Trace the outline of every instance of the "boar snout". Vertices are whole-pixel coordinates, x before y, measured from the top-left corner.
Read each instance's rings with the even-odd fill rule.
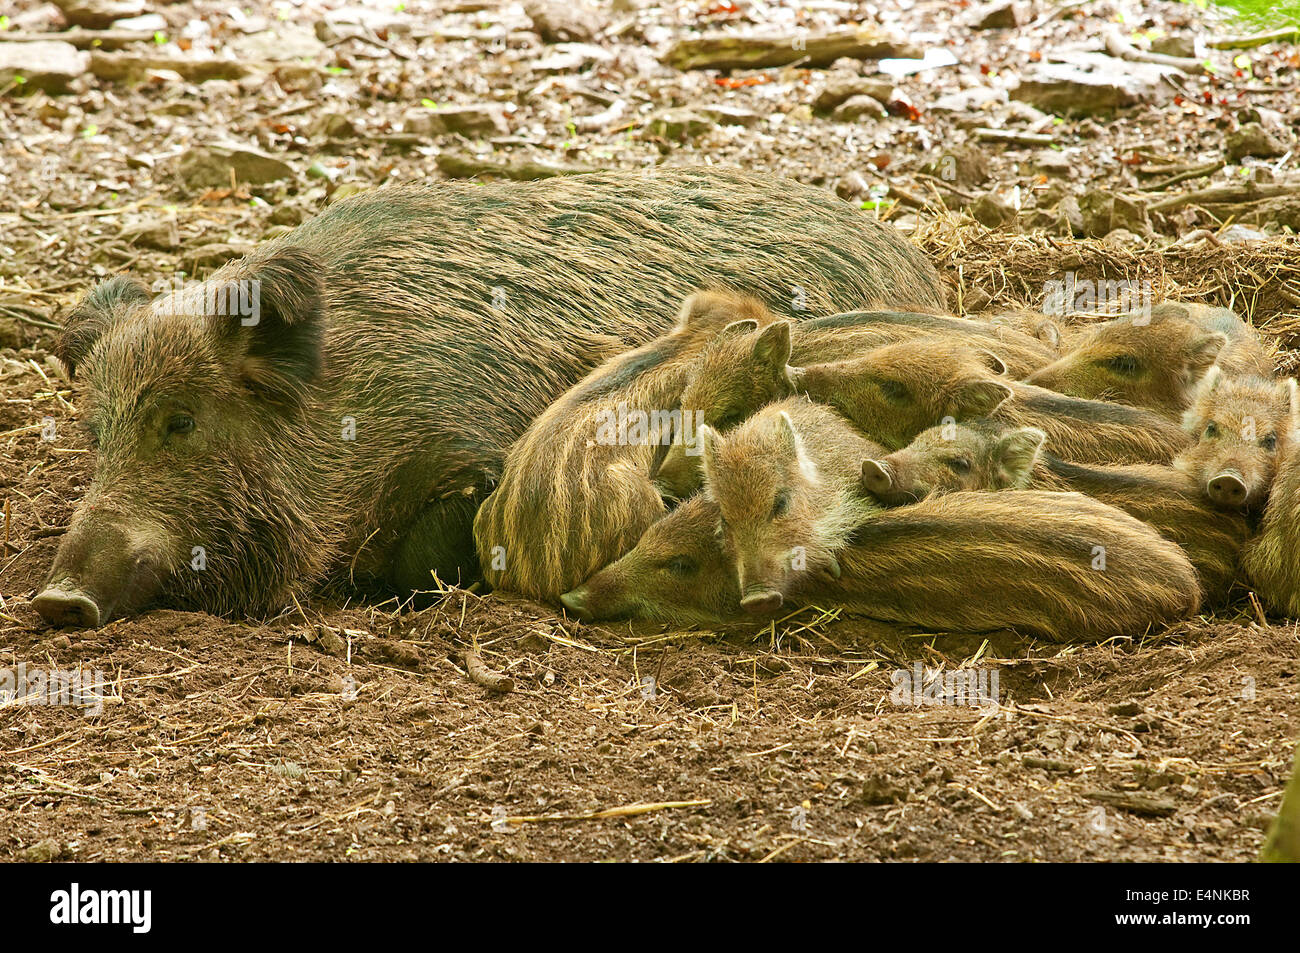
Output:
[[[585,618],[588,612],[587,597],[586,593],[582,587],[560,595],[559,599],[563,606],[578,618]]]
[[[745,594],[741,601],[741,607],[748,614],[759,616],[769,616],[779,610],[783,602],[783,597],[781,593],[773,589],[756,589]]]
[[[94,628],[108,621],[115,609],[135,609],[150,600],[160,588],[164,558],[161,547],[144,541],[145,534],[130,534],[114,520],[92,516],[76,522],[62,540],[44,590],[33,599],[32,606],[52,625]]]
[[[1240,472],[1233,470],[1226,470],[1210,478],[1207,484],[1207,494],[1210,500],[1219,507],[1236,508],[1243,506],[1246,502],[1249,491]]]

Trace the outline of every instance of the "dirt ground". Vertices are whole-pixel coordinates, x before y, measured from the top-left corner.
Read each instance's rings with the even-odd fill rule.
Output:
[[[1078,3],[1019,30],[976,30],[978,3],[602,4],[594,43],[614,56],[560,69],[544,57],[593,55],[544,43],[518,5],[411,3],[381,8],[395,22],[356,40],[312,29],[341,4],[247,4],[241,18],[214,2],[149,7],[167,21],[160,39],[127,41],[124,50],[182,59],[232,43],[253,72],[233,78],[151,73],[130,82],[87,73],[61,94],[0,93],[0,488],[5,514],[0,566],[0,668],[102,672],[102,710],[0,703],[0,859],[47,860],[1248,861],[1257,853],[1288,776],[1295,742],[1300,629],[1292,621],[1264,618],[1245,592],[1210,616],[1098,646],[901,631],[815,607],[768,627],[684,632],[653,626],[587,627],[515,599],[454,591],[434,610],[350,603],[345,592],[316,593],[272,620],[245,620],[161,610],[92,631],[49,630],[29,606],[92,471],[91,453],[75,422],[79,393],[49,357],[53,328],[93,280],[127,268],[148,280],[197,274],[324,207],[340,190],[457,173],[444,156],[606,167],[738,163],[822,184],[909,229],[941,263],[962,311],[1027,300],[1062,271],[1141,275],[1161,292],[1227,303],[1290,346],[1300,319],[1297,242],[1286,226],[1259,220],[1267,239],[1239,247],[1195,235],[1239,219],[1201,201],[1150,218],[1149,235],[1026,234],[1044,192],[1138,189],[1155,168],[1213,161],[1247,109],[1263,106],[1294,131],[1296,46],[1285,44],[1213,53],[1219,75],[1193,78],[1177,103],[1132,107],[1113,119],[1072,116],[1042,123],[1004,103],[953,112],[932,109],[940,95],[999,85],[1034,62],[1033,51],[1088,43],[1109,25],[1185,38],[1220,34],[1219,13],[1179,4]],[[833,71],[805,67],[724,73],[662,69],[654,57],[690,31],[795,25],[822,30],[871,18],[924,47],[941,34],[960,57],[953,69],[902,78],[888,116],[844,122],[813,108]],[[266,183],[213,184],[182,168],[187,154],[226,137],[252,143],[289,169]],[[899,704],[897,686],[918,667],[925,684],[997,674],[997,705]],[[681,105],[729,105],[763,120],[708,125],[686,141],[639,133],[644,120]],[[432,104],[509,104],[504,126],[485,135],[429,132],[414,119]],[[923,171],[946,142],[976,141],[990,172],[964,199]],[[978,194],[1010,195],[1018,186],[1025,202],[1013,220],[993,232],[961,211]],[[1040,147],[976,138],[971,122],[1060,138],[1072,165],[1047,164]],[[492,693],[467,677],[463,652],[472,641],[515,691]],[[59,30],[55,8],[23,3],[7,29]],[[1171,192],[1233,182],[1262,162],[1247,156]],[[625,109],[606,124],[580,122],[618,101]],[[60,437],[42,440],[48,416]]]

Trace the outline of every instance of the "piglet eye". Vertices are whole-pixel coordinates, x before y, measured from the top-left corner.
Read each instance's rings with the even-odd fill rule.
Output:
[[[195,428],[195,422],[192,416],[181,414],[172,416],[168,421],[167,426],[168,435],[178,434],[182,435],[191,433]]]
[[[788,491],[782,490],[776,494],[772,510],[772,519],[784,517],[788,512],[790,503],[790,495]]]
[[[1261,439],[1260,443],[1263,448],[1269,451],[1275,450],[1277,445],[1277,439],[1275,435],[1271,434]]]
[[[674,575],[684,577],[692,574],[696,568],[694,561],[685,556],[675,556],[669,560],[665,565],[668,571]]]
[[[970,461],[964,458],[954,458],[947,461],[947,466],[955,473],[963,475],[968,474],[971,469],[971,465]]]
[[[1211,439],[1217,438],[1219,434],[1219,430],[1216,423],[1212,422],[1207,424],[1204,433],[1204,437]]]
[[[1105,366],[1116,373],[1128,376],[1136,374],[1138,370],[1139,364],[1137,358],[1131,355],[1119,355],[1108,359],[1105,363]]]

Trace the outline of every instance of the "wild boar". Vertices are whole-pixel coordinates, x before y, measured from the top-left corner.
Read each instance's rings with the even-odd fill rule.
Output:
[[[1203,378],[1184,417],[1184,428],[1196,441],[1179,454],[1173,465],[1191,476],[1214,505],[1231,510],[1258,511],[1264,505],[1275,475],[1278,455],[1300,427],[1300,403],[1294,378],[1276,381],[1255,377],[1229,377],[1216,366]]]
[[[882,450],[831,409],[800,397],[771,404],[725,435],[719,435],[706,425],[700,431],[705,494],[720,505],[719,529],[723,550],[737,571],[743,611],[769,615],[780,606],[785,594],[801,575],[812,572],[839,573],[835,553],[844,546],[853,529],[876,507],[857,492],[859,460]]]
[[[727,325],[731,333],[742,333],[772,319],[769,311],[755,299],[704,291],[691,296],[681,307],[676,326],[665,336],[605,362],[541,413],[508,452],[499,483],[480,508],[473,523],[482,573],[490,585],[539,599],[554,599],[632,547],[648,525],[666,512],[659,489],[651,481],[651,465],[682,425],[678,406],[687,368],[700,349]]]
[[[959,492],[876,513],[857,528],[853,543],[838,554],[842,574],[808,573],[790,595],[792,604],[841,605],[872,618],[939,631],[982,632],[1008,628],[1057,641],[1095,640],[1135,634],[1196,612],[1201,594],[1195,571],[1177,546],[1127,514],[1080,494],[1008,491],[996,493]],[[740,615],[740,592],[734,565],[725,555],[716,532],[721,510],[701,493],[650,527],[634,549],[561,598],[568,609],[583,618],[646,618],[678,623],[731,621]]]
[[[272,611],[309,585],[337,573],[366,591],[409,592],[442,580],[468,582],[479,574],[471,525],[477,507],[499,478],[506,449],[552,401],[620,348],[639,345],[666,331],[677,303],[702,285],[744,288],[788,315],[795,299],[812,313],[829,313],[881,298],[943,306],[943,291],[932,264],[896,234],[819,189],[736,171],[702,169],[563,177],[528,184],[403,186],[359,194],[216,272],[206,283],[156,298],[137,282],[118,276],[96,289],[70,315],[58,351],[83,388],[78,404],[99,442],[94,481],[77,509],[35,606],[50,622],[93,626],[157,602],[224,613]],[[235,287],[241,307],[211,307]]]

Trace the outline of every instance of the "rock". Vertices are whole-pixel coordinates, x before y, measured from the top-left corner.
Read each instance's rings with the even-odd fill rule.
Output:
[[[926,49],[922,58],[883,58],[877,64],[879,70],[898,79],[929,70],[957,65],[959,60],[949,49]]]
[[[470,138],[481,138],[503,134],[505,130],[505,123],[500,109],[494,106],[480,105],[440,107],[435,109],[421,109],[408,112],[404,117],[404,127],[406,131],[429,137],[458,133]]]
[[[593,44],[577,43],[556,44],[550,54],[531,62],[531,70],[540,73],[556,73],[577,71],[593,64],[607,62],[614,58],[614,54],[604,48]]]
[[[977,23],[977,29],[997,29],[1016,28],[1024,25],[1029,22],[1032,13],[1029,3],[1014,1],[999,4],[988,11]]]
[[[658,138],[673,141],[683,141],[696,138],[713,128],[714,122],[701,113],[685,109],[672,109],[658,114],[650,118],[642,128],[642,136],[646,138]]]
[[[250,253],[255,246],[247,243],[210,243],[198,247],[186,253],[183,257],[185,261],[193,263],[195,268],[214,268],[219,267],[232,259],[241,258]]]
[[[662,56],[664,64],[680,70],[703,69],[757,69],[787,65],[797,61],[809,67],[824,67],[843,57],[854,59],[880,59],[884,57],[910,57],[919,55],[919,50],[909,42],[867,26],[817,35],[740,35],[716,33],[680,39]]]
[[[85,72],[91,56],[68,43],[56,40],[42,41],[0,43],[0,86],[6,86],[19,77],[23,78],[25,87],[53,93],[65,92],[70,82]]]
[[[1060,176],[1070,176],[1075,168],[1077,160],[1063,150],[1045,149],[1035,152],[1031,160],[1033,168],[1047,175]]]
[[[92,74],[101,79],[112,82],[133,82],[145,79],[151,72],[169,71],[190,82],[205,82],[211,80],[238,80],[250,74],[250,68],[243,63],[232,59],[103,52],[96,50],[91,53],[89,69]]]
[[[959,187],[967,188],[980,185],[987,181],[990,175],[990,163],[987,153],[971,143],[947,148],[933,161],[925,165],[921,170]]]
[[[930,107],[931,112],[965,112],[971,110],[982,109],[990,105],[1007,102],[1008,98],[1007,90],[988,87],[975,87],[970,89],[949,93],[939,97]]]
[[[124,230],[121,237],[130,244],[138,247],[171,252],[180,246],[179,232],[174,217],[143,223]]]
[[[1221,242],[1233,244],[1245,244],[1267,240],[1269,236],[1264,232],[1256,228],[1241,224],[1232,224],[1221,230],[1216,236]]]
[[[325,112],[318,114],[311,126],[311,132],[313,136],[334,140],[355,138],[357,134],[355,127],[348,116],[339,112]]]
[[[113,21],[111,29],[132,32],[141,32],[153,34],[166,31],[168,27],[167,21],[161,15],[154,13]]]
[[[510,163],[494,161],[460,153],[444,152],[437,156],[436,163],[440,171],[452,178],[501,178],[518,181],[529,181],[563,175],[583,174],[600,170],[592,167],[571,165],[563,166],[530,161]]]
[[[846,200],[860,199],[869,193],[870,185],[859,171],[854,170],[841,177],[835,184],[834,189],[839,197]]]
[[[1286,154],[1287,146],[1258,122],[1248,122],[1226,136],[1225,143],[1225,151],[1230,162],[1237,162],[1246,157],[1270,158]]]
[[[742,107],[725,104],[707,104],[699,106],[699,112],[719,125],[740,126],[748,128],[753,128],[765,120],[765,116]]]
[[[531,20],[535,30],[546,43],[589,42],[604,28],[604,19],[600,12],[581,0],[530,0],[525,5],[525,11]]]
[[[854,122],[864,117],[881,118],[886,112],[885,106],[874,98],[868,95],[856,95],[851,97],[837,107],[832,114],[832,118],[838,122]]]
[[[205,188],[228,187],[231,181],[231,169],[234,169],[236,181],[253,185],[264,184],[293,176],[293,169],[287,163],[269,154],[235,144],[213,144],[192,148],[182,162],[179,171],[180,178],[191,192]]]
[[[1079,203],[1082,219],[1082,232],[1087,237],[1102,238],[1119,228],[1143,235],[1150,235],[1152,230],[1148,219],[1145,205],[1106,190],[1096,189],[1084,194]]]
[[[1166,76],[1184,76],[1183,72],[1168,67],[1116,59],[1102,54],[1068,53],[1068,62],[1042,64],[1024,74],[1019,85],[1010,92],[1012,99],[1027,102],[1049,113],[1068,114],[1107,114],[1117,109],[1147,102],[1156,102],[1172,96],[1174,90],[1165,80]]]
[[[122,19],[138,17],[147,12],[146,0],[54,0],[69,25],[93,29],[103,29]]]
[[[19,860],[30,863],[48,863],[58,860],[64,853],[64,848],[56,839],[48,838],[28,846],[19,852]]]
[[[1083,215],[1077,198],[1072,195],[1066,195],[1055,206],[1058,233],[1067,236],[1081,237],[1085,234]]]
[[[849,99],[856,96],[868,96],[876,100],[880,104],[888,103],[893,94],[894,86],[892,82],[885,80],[873,79],[851,74],[831,74],[825,87],[813,102],[813,109],[822,112],[830,112]]]
[[[276,81],[283,90],[290,92],[304,92],[309,93],[316,92],[322,87],[326,73],[318,67],[308,64],[285,64],[276,66],[273,72]]]
[[[404,16],[400,13],[390,13],[383,10],[358,6],[354,7],[344,7],[324,13],[324,22],[331,24],[345,24],[361,26],[377,33],[406,34],[411,32],[410,15]]]
[[[972,204],[969,210],[972,216],[979,222],[989,228],[997,228],[1014,222],[1018,215],[1017,209],[993,192],[988,192],[978,197]]]
[[[279,61],[300,62],[313,60],[326,51],[325,44],[319,40],[312,29],[280,22],[270,29],[248,35],[236,36],[223,45],[222,49],[225,54],[245,62],[274,62]]]
[[[1151,43],[1151,51],[1158,54],[1183,58],[1204,59],[1204,50],[1196,37],[1188,35],[1167,35],[1154,39]]]
[[[1103,245],[1119,250],[1133,250],[1146,245],[1146,239],[1125,228],[1116,228],[1103,237]]]

